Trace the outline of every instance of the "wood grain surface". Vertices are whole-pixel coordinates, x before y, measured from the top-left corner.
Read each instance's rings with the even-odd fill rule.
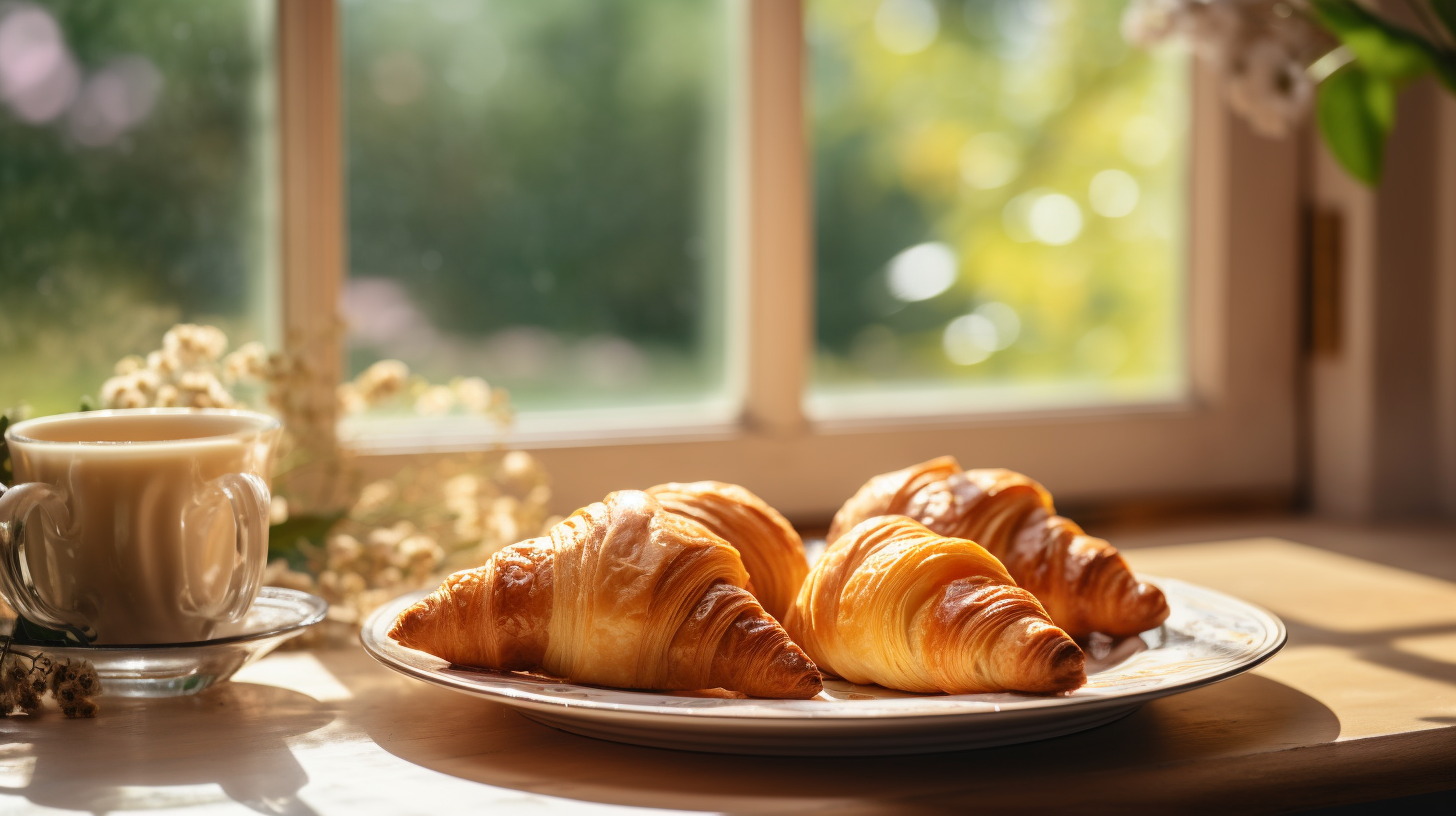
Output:
[[[382,669],[357,648],[276,654],[245,671],[236,681],[193,698],[140,702],[107,699],[97,720],[68,722],[57,715],[0,720],[0,813],[127,811],[313,813],[522,813],[611,812],[631,808],[726,812],[929,813],[976,810],[1114,812],[1147,810],[1280,812],[1456,787],[1456,582],[1272,537],[1151,548],[1127,553],[1139,571],[1202,583],[1263,605],[1283,617],[1292,632],[1287,650],[1250,675],[1148,704],[1127,719],[1082,734],[1008,748],[915,757],[814,759],[717,756],[625,746],[561,733],[526,720],[498,704],[427,686]],[[1430,554],[1448,569],[1456,556],[1455,537]]]

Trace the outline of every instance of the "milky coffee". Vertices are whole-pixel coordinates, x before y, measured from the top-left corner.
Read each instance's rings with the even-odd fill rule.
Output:
[[[0,587],[13,606],[36,621],[70,625],[94,635],[98,644],[191,643],[213,637],[220,625],[240,619],[256,597],[266,556],[270,456],[280,426],[274,418],[241,410],[138,409],[62,415],[21,422],[7,431],[16,482],[0,499]],[[17,569],[22,558],[30,573]]]

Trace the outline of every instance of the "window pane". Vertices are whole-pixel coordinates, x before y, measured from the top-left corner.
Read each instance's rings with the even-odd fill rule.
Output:
[[[811,0],[809,10],[818,275],[817,353],[810,410],[834,414],[876,385],[880,394],[929,385],[975,387],[924,406],[955,407],[1142,399],[1178,394],[1182,386],[1186,126],[1190,104],[1184,61],[1152,56],[1126,46],[1118,30],[1123,0],[1092,2],[1065,0]]]
[[[723,379],[721,269],[723,212],[724,7],[713,0],[679,0],[484,2],[352,0],[344,4],[350,279],[346,289],[351,374],[384,357],[399,358],[433,381],[471,374],[509,388],[518,410],[578,408],[689,401],[718,393]]]
[[[0,3],[0,410],[25,401],[41,413],[75,409],[82,394],[96,395],[118,357],[155,349],[164,330],[178,321],[210,322],[226,330],[234,343],[265,338],[271,259],[264,220],[270,143],[264,135],[271,89],[271,6],[267,0],[132,0],[122,3],[77,2]]]

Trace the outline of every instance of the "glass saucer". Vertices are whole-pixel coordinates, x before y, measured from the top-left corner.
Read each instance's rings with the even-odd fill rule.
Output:
[[[54,656],[90,661],[99,673],[103,695],[148,698],[187,696],[227,680],[238,670],[272,651],[282,643],[322,620],[329,606],[323,599],[303,591],[264,586],[244,620],[224,628],[220,636],[204,641],[172,644],[60,646],[54,644],[34,645],[16,641],[14,649],[41,649]]]

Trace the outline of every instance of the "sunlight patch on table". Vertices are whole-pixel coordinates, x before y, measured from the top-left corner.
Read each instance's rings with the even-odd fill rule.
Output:
[[[291,690],[308,696],[319,702],[341,701],[350,699],[354,696],[312,652],[287,652],[272,655],[239,671],[234,677],[235,682],[257,683]]]
[[[1198,583],[1261,605],[1292,622],[1303,622],[1334,633],[1367,633],[1387,629],[1456,624],[1456,584],[1447,581],[1275,538],[1259,538],[1221,542],[1130,550],[1123,553],[1136,571]]]
[[[1431,662],[1430,668],[1433,672],[1442,671],[1456,684],[1456,630],[1449,632],[1402,637],[1392,641],[1392,646],[1399,651]]]
[[[0,789],[21,788],[28,786],[32,778],[37,759],[32,754],[32,743],[14,743],[7,745],[0,745]]]
[[[295,746],[294,755],[310,781],[297,795],[298,800],[322,813],[347,813],[359,816],[420,812],[426,802],[430,812],[488,813],[492,816],[513,816],[517,814],[589,814],[593,816],[645,812],[643,807],[600,803],[500,787],[446,774],[401,760],[372,742],[352,741],[307,747]],[[646,809],[655,814],[699,814],[703,811]]]
[[[1357,649],[1327,646],[1289,647],[1256,671],[1311,696],[1330,709],[1340,721],[1340,740],[1346,740],[1425,730],[1442,727],[1439,718],[1456,714],[1456,682],[1372,662],[1362,657]]]

